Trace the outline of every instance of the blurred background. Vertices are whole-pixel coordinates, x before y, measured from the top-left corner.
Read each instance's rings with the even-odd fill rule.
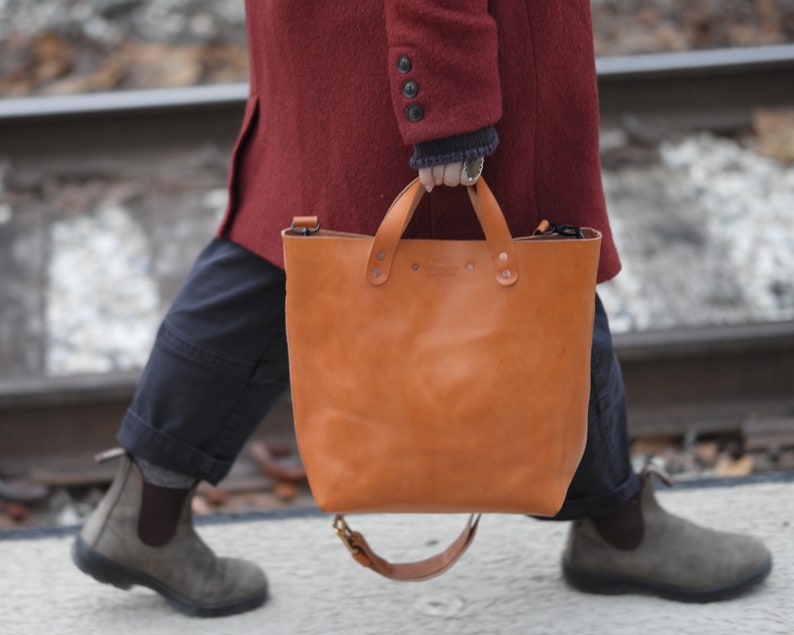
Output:
[[[0,0],[0,528],[78,522],[99,496],[112,471],[92,465],[91,454],[110,446],[160,321],[199,250],[213,234],[226,204],[227,161],[241,120],[247,77],[244,0]],[[635,460],[656,460],[680,480],[733,477],[794,470],[794,0],[592,0],[601,99],[603,180],[625,271],[599,289],[610,314],[629,393]],[[220,489],[204,487],[196,503],[200,512],[305,505],[311,502],[300,473],[286,398]]]

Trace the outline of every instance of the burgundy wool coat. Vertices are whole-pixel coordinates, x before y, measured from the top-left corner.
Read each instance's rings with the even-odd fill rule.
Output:
[[[621,269],[607,219],[601,180],[598,147],[598,107],[589,0],[356,0],[348,3],[319,0],[246,0],[251,70],[250,95],[229,175],[230,205],[218,233],[283,267],[280,232],[297,215],[319,215],[324,228],[373,235],[394,197],[417,173],[408,166],[413,144],[469,132],[495,123],[501,144],[486,162],[483,174],[500,203],[514,236],[529,235],[540,220],[598,228],[604,235],[598,281],[612,277]],[[483,237],[463,188],[438,187],[423,201],[405,236],[464,239]]]

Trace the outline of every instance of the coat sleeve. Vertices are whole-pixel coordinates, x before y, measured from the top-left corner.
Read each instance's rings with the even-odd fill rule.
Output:
[[[502,103],[498,69],[497,32],[495,22],[488,12],[488,0],[384,0],[389,51],[388,60],[391,96],[399,130],[405,144],[410,145],[454,136],[479,130],[497,122],[502,114]]]

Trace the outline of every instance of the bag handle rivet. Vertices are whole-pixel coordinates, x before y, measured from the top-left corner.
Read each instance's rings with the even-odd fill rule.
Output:
[[[364,270],[369,283],[378,286],[385,284],[389,279],[396,253],[402,243],[403,236],[426,190],[416,178],[397,196],[380,224],[370,247],[367,266]],[[486,246],[491,260],[493,276],[496,282],[503,286],[511,286],[518,281],[520,273],[515,251],[515,245],[503,213],[492,193],[481,178],[474,187],[467,187],[468,195],[485,237]],[[381,275],[377,277],[371,273],[376,266],[381,270]],[[504,277],[501,270],[510,265],[510,274]],[[384,252],[384,259],[380,260],[378,255]]]
[[[503,278],[508,279],[511,277],[512,273],[509,269],[504,269],[501,274]]]
[[[381,269],[375,268],[372,273],[373,277],[378,278],[382,275]]]
[[[378,261],[383,261],[385,258],[385,252],[381,251],[377,253],[376,257]]]

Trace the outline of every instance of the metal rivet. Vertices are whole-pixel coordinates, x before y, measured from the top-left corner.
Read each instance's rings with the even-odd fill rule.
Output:
[[[467,271],[473,271],[475,268],[474,264],[470,263],[469,262],[466,266]]]
[[[420,270],[419,269],[420,267],[418,263],[414,263],[411,265],[411,269],[414,271]]]
[[[376,254],[377,261],[383,261],[385,258],[385,252],[381,251]]]
[[[503,278],[505,278],[506,279],[511,277],[511,271],[508,269],[504,269],[501,274]]]
[[[499,260],[502,262],[506,262],[508,259],[508,254],[505,252],[501,252],[499,255]]]
[[[375,268],[372,273],[373,277],[378,278],[382,275],[381,269]]]

